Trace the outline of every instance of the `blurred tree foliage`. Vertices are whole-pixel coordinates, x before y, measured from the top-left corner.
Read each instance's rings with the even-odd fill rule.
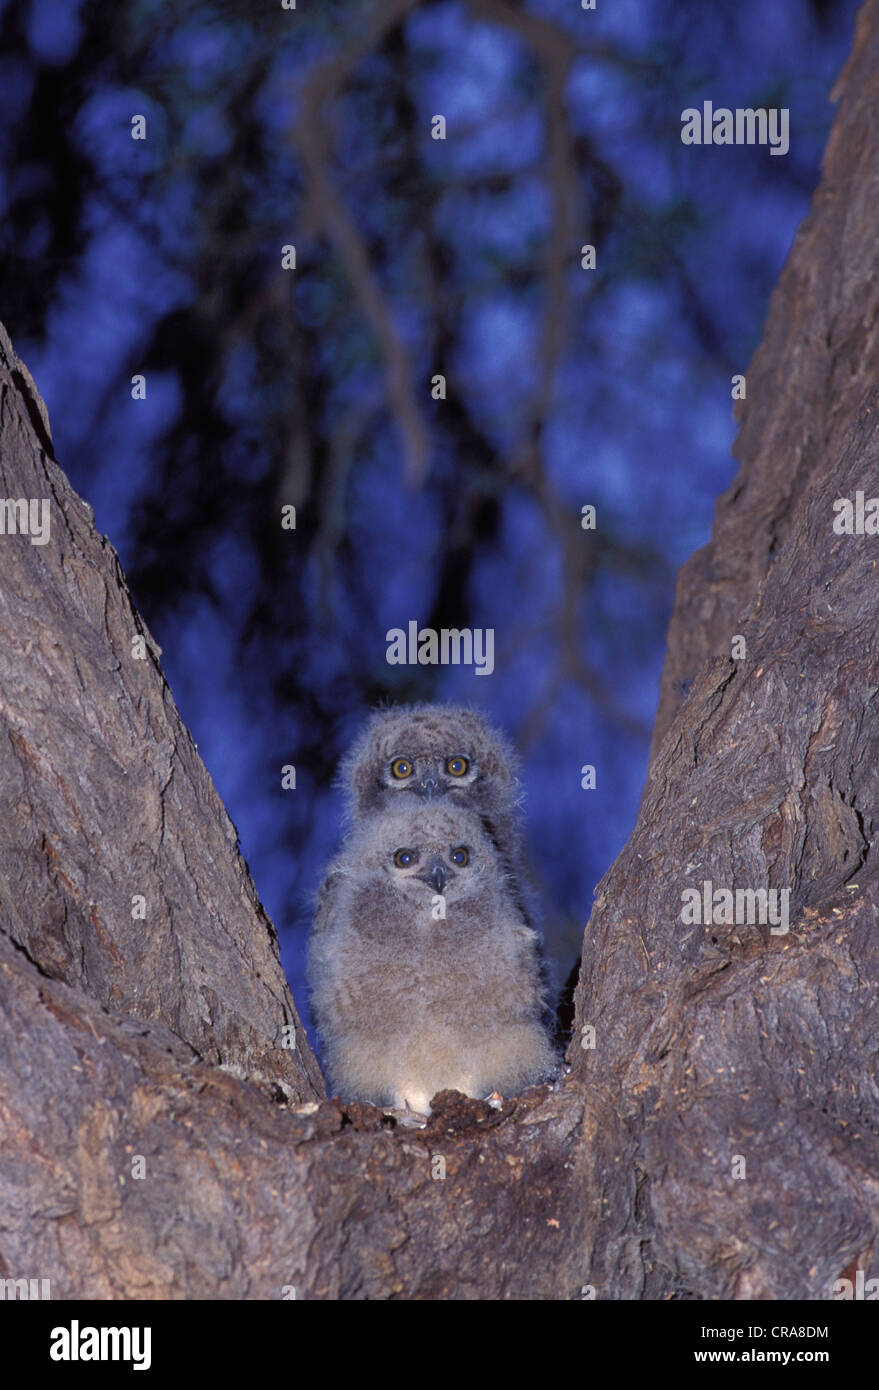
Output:
[[[850,44],[853,4],[795,0],[710,7],[671,0],[582,8],[571,0],[441,2],[300,0],[299,6],[159,0],[0,0],[0,201],[3,207],[0,309],[49,401],[61,461],[119,547],[137,599],[166,650],[166,669],[236,820],[262,890],[279,924],[308,921],[308,895],[334,842],[339,810],[329,786],[340,755],[366,709],[382,698],[475,700],[506,725],[525,753],[533,858],[553,951],[566,965],[578,946],[594,882],[623,840],[638,800],[675,567],[706,536],[714,497],[731,476],[729,376],[745,367],[790,238],[807,205],[831,113],[826,93]],[[684,149],[679,113],[707,96],[718,104],[790,107],[792,152],[781,160],[762,149]],[[387,665],[384,632],[413,618],[431,627],[494,627],[496,674]],[[297,765],[297,794],[280,792],[280,765]],[[598,767],[598,792],[580,790],[581,763]],[[129,379],[144,372],[148,399],[132,403]],[[131,140],[132,115],[146,116],[147,140]],[[584,504],[597,506],[597,530],[581,529]],[[296,506],[296,531],[281,529],[282,506]],[[596,270],[582,269],[581,246],[595,246]],[[283,246],[295,245],[296,270],[282,269]]]

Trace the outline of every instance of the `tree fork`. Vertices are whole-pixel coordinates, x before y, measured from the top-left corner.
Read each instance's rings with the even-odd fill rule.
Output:
[[[53,459],[45,407],[5,336],[0,341],[0,489],[5,498],[51,499],[51,542],[2,535],[0,679],[0,1023],[1,1275],[48,1275],[54,1297],[378,1298],[829,1298],[836,1278],[879,1274],[879,1125],[876,1120],[877,916],[874,809],[879,803],[879,537],[833,533],[834,501],[879,495],[879,297],[875,244],[879,151],[872,113],[879,102],[879,0],[863,6],[817,193],[778,284],[740,409],[739,475],[718,504],[712,541],[680,573],[648,780],[633,837],[600,884],[585,937],[569,1075],[494,1109],[446,1092],[424,1130],[389,1124],[374,1108],[322,1099],[322,1083],[283,978],[276,943],[237,848],[237,838],[162,680],[158,649],[133,609],[116,556]],[[705,881],[731,889],[790,889],[790,932],[779,936],[753,925],[681,923],[682,892]]]

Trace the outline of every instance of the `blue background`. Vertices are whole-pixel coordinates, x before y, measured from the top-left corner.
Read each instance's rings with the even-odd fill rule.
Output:
[[[733,477],[731,375],[747,369],[774,284],[817,181],[832,112],[828,93],[851,46],[854,5],[785,0],[719,6],[622,0],[587,13],[570,0],[533,0],[527,7],[451,3],[391,5],[123,3],[0,2],[0,312],[49,406],[58,458],[120,553],[138,604],[161,646],[170,686],[238,830],[260,894],[279,931],[286,970],[307,1018],[302,966],[313,894],[340,834],[341,802],[333,771],[367,711],[383,698],[474,702],[509,733],[524,754],[529,856],[557,983],[575,961],[595,884],[625,842],[639,804],[676,569],[709,536],[714,500]],[[791,150],[682,146],[681,110],[702,104],[789,107]],[[496,671],[388,666],[387,628],[421,625],[495,628]],[[412,417],[426,444],[421,464],[400,423]],[[597,270],[580,268],[581,244],[597,245]],[[597,507],[597,531],[578,527],[583,504]],[[282,505],[297,506],[296,531],[280,530]],[[595,764],[598,789],[581,790],[580,767]],[[296,271],[280,270],[281,246],[296,245]],[[146,374],[147,399],[131,400],[130,377]],[[431,377],[446,374],[448,400],[431,399]],[[147,140],[131,140],[133,114],[146,115]],[[283,765],[296,765],[297,790],[281,791]],[[446,140],[430,138],[434,115],[446,117]]]

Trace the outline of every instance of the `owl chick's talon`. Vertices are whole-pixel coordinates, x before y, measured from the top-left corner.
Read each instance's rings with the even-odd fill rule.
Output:
[[[381,1107],[383,1119],[389,1119],[402,1128],[411,1129],[424,1129],[429,1121],[429,1117],[411,1109],[407,1104],[405,1108],[386,1106]]]

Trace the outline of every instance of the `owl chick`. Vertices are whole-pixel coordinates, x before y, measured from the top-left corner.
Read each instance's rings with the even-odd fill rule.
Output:
[[[517,757],[506,740],[478,713],[464,707],[418,704],[374,712],[342,765],[341,777],[349,798],[349,813],[356,822],[381,810],[447,798],[454,805],[478,813],[510,879],[513,893],[527,920],[532,918],[528,890],[522,878],[518,811],[521,799]]]
[[[553,1045],[541,1019],[545,1001],[535,933],[517,908],[494,847],[478,815],[444,799],[434,803],[406,797],[357,825],[325,881],[310,943],[308,968],[315,1016],[321,1034],[331,1087],[345,1098],[427,1112],[431,1097],[444,1088],[479,1097],[495,1090],[510,1095],[549,1076],[557,1063]]]

